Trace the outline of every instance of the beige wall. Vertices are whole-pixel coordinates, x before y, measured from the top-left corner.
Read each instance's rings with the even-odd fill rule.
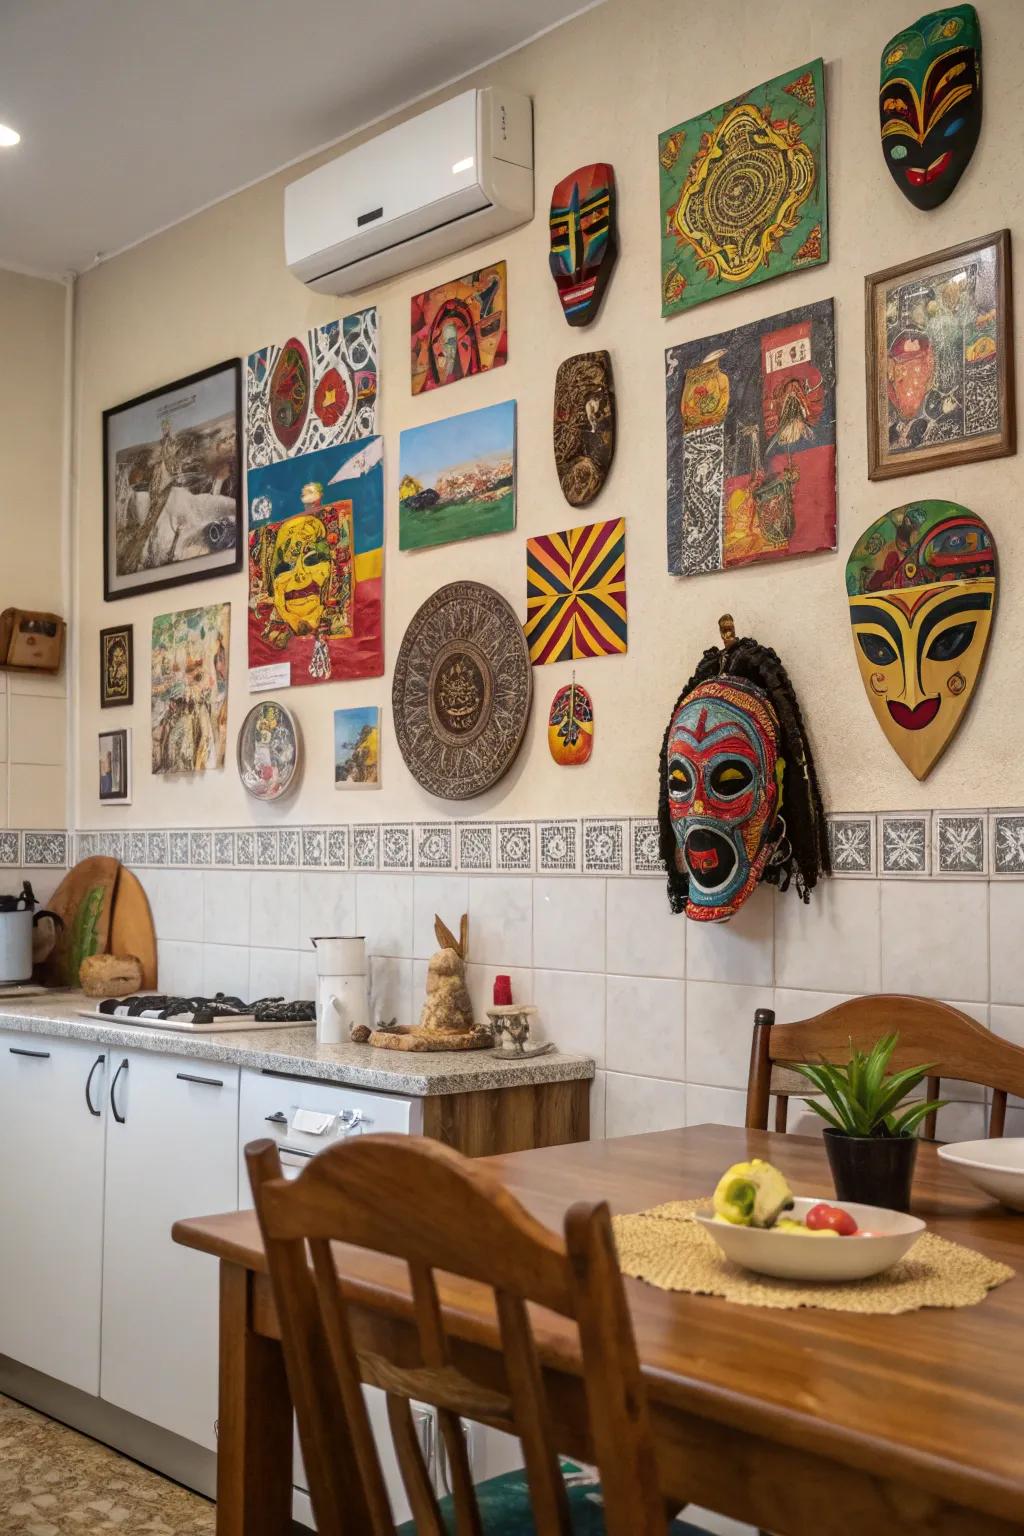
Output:
[[[13,606],[65,613],[65,555],[62,530],[65,289],[62,284],[0,269],[0,610]],[[65,826],[65,678],[0,673],[0,828],[59,828]]]
[[[771,18],[753,0],[722,0],[710,10],[666,0],[611,0],[482,75],[530,93],[535,103],[538,217],[522,230],[342,302],[309,295],[287,274],[282,257],[282,188],[299,170],[271,179],[87,274],[81,281],[78,335],[80,698],[78,825],[111,825],[96,799],[97,631],[117,619],[136,624],[136,705],[116,718],[135,727],[136,799],[117,825],[239,825],[251,820],[426,819],[435,814],[645,813],[655,806],[657,749],[668,711],[701,649],[717,639],[717,615],[731,609],[740,629],[776,646],[790,669],[810,727],[830,810],[1007,805],[1024,800],[1019,693],[1024,651],[1024,608],[1019,601],[1024,545],[1017,458],[871,486],[866,478],[863,346],[863,274],[1005,225],[1022,233],[1020,80],[1024,75],[1024,31],[1019,0],[985,3],[985,127],[973,164],[951,202],[925,216],[898,195],[881,161],[876,104],[879,48],[914,5],[895,16],[888,0],[795,0]],[[101,412],[106,406],[374,300],[381,308],[381,422],[386,444],[386,677],[288,692],[306,738],[307,768],[301,792],[279,809],[255,808],[243,793],[233,766],[234,739],[246,708],[245,575],[110,605],[101,602]],[[390,672],[407,621],[428,593],[456,575],[490,582],[525,613],[524,539],[577,521],[560,494],[551,452],[551,396],[556,365],[574,350],[610,348],[618,393],[619,441],[615,467],[592,517],[627,516],[630,653],[578,667],[597,707],[597,745],[589,767],[570,774],[552,764],[544,738],[547,708],[569,665],[535,670],[535,712],[514,770],[490,794],[461,808],[433,801],[416,785],[399,758],[390,718]],[[831,295],[837,300],[839,552],[681,582],[665,572],[663,347]],[[827,63],[831,263],[663,321],[659,317],[657,133],[670,125],[820,53]],[[856,671],[845,610],[842,567],[850,544],[871,518],[904,500],[929,494],[959,499],[987,518],[998,540],[1004,589],[987,670],[961,734],[924,786],[911,779],[874,724]],[[415,554],[398,554],[396,507],[399,429],[511,397],[519,401],[518,529],[512,534]],[[171,782],[150,777],[148,760],[149,626],[157,612],[230,599],[233,622],[228,765],[224,772]],[[508,258],[510,289],[510,362],[504,369],[416,401],[409,391],[408,298],[414,291],[497,257]],[[563,324],[547,268],[546,204],[552,184],[570,168],[597,158],[614,162],[619,192],[621,258],[597,323],[582,333]],[[336,706],[377,702],[384,708],[383,787],[378,795],[344,796],[332,789],[331,714]]]

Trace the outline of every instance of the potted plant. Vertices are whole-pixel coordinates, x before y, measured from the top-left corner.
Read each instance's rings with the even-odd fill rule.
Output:
[[[794,1069],[810,1081],[828,1102],[806,1099],[808,1106],[828,1122],[824,1137],[837,1198],[907,1212],[910,1207],[910,1193],[918,1143],[917,1130],[924,1118],[947,1101],[916,1102],[904,1108],[904,1102],[934,1068],[934,1062],[892,1073],[886,1071],[899,1039],[896,1032],[877,1041],[868,1054],[854,1048],[850,1041],[850,1057],[845,1067],[827,1063],[794,1065]]]

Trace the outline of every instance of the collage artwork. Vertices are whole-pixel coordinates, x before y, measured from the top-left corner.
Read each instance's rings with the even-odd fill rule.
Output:
[[[230,625],[230,603],[155,616],[152,626],[151,697],[152,768],[153,774],[193,774],[224,766],[226,750]]]

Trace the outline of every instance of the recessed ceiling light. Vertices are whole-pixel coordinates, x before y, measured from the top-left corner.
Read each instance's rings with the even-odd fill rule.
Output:
[[[20,142],[20,135],[16,130],[0,123],[0,147],[12,147],[16,145]]]

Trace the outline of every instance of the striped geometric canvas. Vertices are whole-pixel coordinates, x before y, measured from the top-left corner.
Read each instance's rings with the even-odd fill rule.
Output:
[[[624,519],[620,518],[534,538],[527,541],[527,618],[525,630],[533,665],[622,653],[627,650],[627,620]]]

